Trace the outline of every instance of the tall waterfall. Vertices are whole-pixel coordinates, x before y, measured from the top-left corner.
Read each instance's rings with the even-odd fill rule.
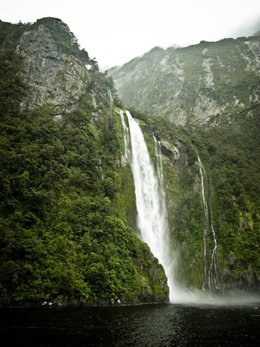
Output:
[[[203,242],[204,246],[203,253],[204,272],[203,291],[207,288],[212,290],[217,288],[217,243],[216,236],[212,221],[212,213],[210,199],[206,200],[205,193],[204,178],[206,175],[204,167],[198,155],[198,160],[200,172],[201,180],[201,186],[205,218],[205,229],[203,235]],[[211,229],[213,239],[214,243],[214,247],[212,251],[210,265],[207,271],[207,244],[208,230]]]
[[[142,240],[148,244],[153,254],[157,257],[164,268],[168,279],[168,283],[170,290],[170,301],[174,300],[174,294],[173,261],[170,251],[170,245],[166,206],[165,205],[165,194],[163,184],[163,179],[162,158],[158,149],[158,142],[154,136],[155,153],[157,161],[156,165],[157,169],[155,170],[150,158],[142,132],[138,124],[132,117],[130,113],[126,110],[129,126],[129,130],[125,123],[123,111],[120,112],[124,130],[125,152],[125,156],[130,162],[134,178],[137,213],[137,224],[140,234]]]

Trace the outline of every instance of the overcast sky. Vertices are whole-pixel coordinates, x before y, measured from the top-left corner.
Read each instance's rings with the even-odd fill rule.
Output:
[[[254,27],[258,21],[260,28],[260,0],[125,0],[45,0],[40,2],[31,0],[14,0],[5,2],[1,9],[0,20],[17,24],[20,20],[25,23],[29,22],[33,23],[37,19],[49,16],[59,18],[69,25],[70,29],[78,39],[81,47],[87,50],[91,58],[96,58],[101,68],[107,66],[122,65],[137,56],[141,55],[156,46],[166,47],[176,43],[183,46],[200,42],[201,40],[216,41],[226,37],[248,36],[254,32]]]

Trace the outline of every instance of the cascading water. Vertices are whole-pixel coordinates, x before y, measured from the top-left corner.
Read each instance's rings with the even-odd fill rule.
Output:
[[[209,289],[213,289],[212,286],[213,285],[214,285],[214,289],[218,289],[217,286],[217,242],[214,228],[212,222],[211,223],[211,227],[214,243],[214,247],[212,251],[211,263],[210,265],[208,277],[208,283]],[[211,206],[210,207],[211,209]],[[212,214],[211,215],[212,217]]]
[[[121,118],[124,134],[124,140],[125,150],[124,157],[130,162],[134,179],[137,211],[137,224],[140,234],[142,240],[148,244],[153,254],[157,257],[164,268],[168,279],[168,283],[170,290],[170,301],[175,302],[199,301],[208,300],[209,297],[202,297],[202,293],[197,291],[191,292],[186,290],[178,285],[174,279],[174,260],[170,245],[169,232],[166,209],[162,157],[160,153],[160,144],[154,136],[155,155],[156,157],[155,170],[151,161],[142,132],[138,124],[132,117],[130,113],[126,111],[129,126],[126,125],[123,111],[120,111]],[[204,260],[204,274],[203,289],[217,289],[217,242],[212,220],[212,214],[210,200],[206,199],[204,181],[206,178],[205,170],[199,156],[198,158],[200,171],[202,195],[205,217],[205,229],[203,234],[204,242],[203,256]],[[212,251],[210,264],[207,270],[207,256],[209,252],[207,248],[208,231],[211,229],[214,243],[214,247]]]
[[[164,268],[168,279],[168,283],[170,290],[170,301],[174,299],[173,259],[170,252],[170,245],[166,206],[165,205],[165,195],[163,185],[163,181],[162,158],[158,151],[158,142],[154,137],[155,145],[155,152],[157,160],[157,175],[154,171],[142,132],[137,122],[132,117],[130,113],[126,110],[129,126],[129,130],[125,123],[123,112],[121,111],[122,124],[124,129],[125,155],[130,162],[134,178],[137,212],[137,223],[142,240],[148,244],[153,254],[157,257]],[[130,146],[130,151],[127,150]]]
[[[198,160],[200,172],[201,180],[201,186],[203,202],[205,217],[205,229],[203,235],[203,240],[204,248],[203,252],[204,272],[203,290],[207,289],[217,289],[217,242],[215,233],[212,221],[212,213],[210,200],[206,201],[205,195],[204,178],[206,175],[204,167],[198,155]],[[207,272],[207,235],[209,229],[211,229],[214,243],[214,247],[212,251],[210,266]]]
[[[205,217],[205,229],[203,235],[203,263],[204,273],[203,286],[203,290],[205,290],[205,284],[207,280],[207,232],[209,224],[208,208],[207,203],[205,197],[204,182],[204,178],[203,176],[204,172],[204,168],[201,161],[199,157],[198,158],[199,165],[201,180],[201,186],[203,202]]]

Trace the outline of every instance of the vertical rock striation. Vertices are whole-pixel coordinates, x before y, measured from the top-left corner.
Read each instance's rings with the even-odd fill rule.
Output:
[[[82,61],[72,55],[68,55],[60,51],[50,32],[42,23],[37,29],[25,32],[22,36],[16,49],[16,53],[21,55],[24,59],[22,74],[25,82],[30,86],[30,90],[28,96],[21,104],[21,108],[30,108],[47,103],[54,107],[57,113],[69,112],[76,108],[78,101],[85,91],[87,82],[87,71]]]

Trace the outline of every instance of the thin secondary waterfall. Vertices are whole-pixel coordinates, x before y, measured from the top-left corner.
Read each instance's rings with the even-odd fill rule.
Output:
[[[212,222],[211,223],[211,227],[214,243],[214,247],[212,251],[211,263],[210,266],[208,276],[208,283],[209,289],[218,289],[217,286],[217,242],[214,228]],[[214,288],[212,286],[213,284]],[[211,205],[210,208],[211,210]],[[211,215],[212,217],[212,214]]]
[[[204,247],[203,251],[204,273],[203,290],[208,289],[217,289],[217,243],[216,236],[212,221],[212,213],[210,199],[206,200],[205,195],[204,177],[206,177],[205,169],[198,155],[198,160],[200,172],[201,180],[201,186],[203,202],[204,207],[205,219],[205,229],[203,235],[203,241]],[[214,247],[212,251],[210,266],[207,272],[207,238],[209,229],[211,229],[214,243]]]
[[[130,152],[126,149],[124,154],[130,162],[134,178],[137,212],[137,223],[142,240],[148,244],[153,254],[157,257],[164,268],[168,279],[168,283],[170,290],[170,300],[172,301],[174,297],[173,265],[173,260],[170,255],[170,245],[166,206],[165,205],[165,195],[163,185],[163,181],[162,158],[158,150],[158,143],[154,136],[155,148],[155,152],[157,160],[157,172],[155,172],[154,167],[151,162],[150,158],[142,132],[137,122],[132,117],[130,113],[126,111],[129,126],[129,130],[125,123],[123,112],[120,112],[124,131],[124,135],[125,147],[130,148]]]
[[[204,178],[203,176],[204,172],[204,168],[200,159],[198,155],[199,168],[200,170],[201,182],[201,186],[203,202],[205,217],[205,229],[203,235],[203,263],[204,273],[203,286],[203,290],[205,290],[205,284],[207,281],[207,232],[209,224],[208,208],[207,203],[205,197],[204,182]]]

